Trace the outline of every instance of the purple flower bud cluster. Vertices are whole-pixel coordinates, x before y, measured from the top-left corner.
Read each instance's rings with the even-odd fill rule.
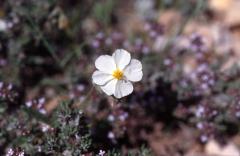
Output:
[[[93,40],[91,41],[91,45],[94,49],[98,50],[97,49],[109,48],[107,49],[116,48],[114,49],[121,47],[127,48],[128,44],[129,43],[125,42],[125,39],[123,34],[119,32],[115,31],[109,34],[103,33],[105,32],[98,32],[95,36]]]
[[[216,77],[213,71],[210,69],[208,64],[206,63],[202,63],[197,67],[195,71],[192,72],[191,76],[191,80],[197,85],[197,89],[196,94],[202,94],[211,92],[212,87],[214,86],[216,81]]]
[[[113,131],[109,131],[107,135],[108,139],[114,144],[118,143],[117,142],[116,137]]]
[[[211,108],[207,102],[203,102],[201,103],[197,106],[197,107],[195,111],[195,115],[198,119],[203,120],[207,120],[212,121],[214,118],[215,117],[218,115],[218,110],[212,107]]]
[[[164,66],[172,69],[173,65],[174,67],[175,59],[174,61],[173,57],[167,56],[169,57],[164,58],[163,63]]]
[[[6,153],[5,156],[24,156],[25,154],[24,150],[23,150],[20,148],[9,148]]]
[[[130,41],[123,35],[125,34],[115,31],[114,31],[109,34],[102,32],[98,32],[95,36],[93,40],[92,38],[90,45],[96,50],[101,49],[105,49],[114,50],[119,48],[123,48],[133,52],[147,54],[151,51],[150,47],[145,43],[141,37],[138,37],[133,40],[134,41]]]
[[[150,47],[145,43],[143,41],[141,38],[136,38],[132,46],[132,51],[137,52],[135,53],[140,53],[147,54],[151,51]]]
[[[143,32],[138,33],[143,35],[144,36],[139,35],[135,36],[136,37],[130,39],[124,34],[119,31],[114,30],[110,33],[106,33],[101,31],[96,34],[90,41],[90,45],[95,51],[99,49],[105,49],[114,50],[118,48],[123,48],[129,51],[130,51],[142,54],[147,54],[150,52],[154,51],[152,48],[154,43],[157,38],[161,37],[164,33],[164,26],[155,21],[145,21],[144,23]]]
[[[200,141],[204,143],[208,141],[209,138],[214,137],[216,130],[216,126],[214,123],[215,118],[219,115],[219,111],[215,108],[209,105],[209,101],[203,101],[197,106],[194,112],[196,120],[196,126],[200,133]]]
[[[163,35],[164,31],[164,29],[163,25],[160,24],[155,21],[147,21],[144,26],[144,29],[147,33],[149,37],[149,38],[154,39],[155,39],[160,36]]]
[[[205,143],[210,139],[216,136],[214,135],[216,131],[215,126],[214,128],[214,123],[208,122],[198,122],[196,126],[198,129],[200,133],[200,134],[199,138],[202,143]]]
[[[114,144],[116,144],[117,139],[122,138],[123,138],[126,132],[126,123],[129,116],[128,112],[122,107],[119,105],[117,106],[114,107],[114,108],[108,116],[107,119],[110,123],[112,128],[111,129],[108,133],[107,138]]]
[[[216,84],[217,78],[216,72],[213,71],[210,63],[211,61],[209,56],[210,56],[208,47],[206,45],[206,39],[202,36],[196,33],[193,33],[190,38],[190,42],[189,47],[188,46],[189,51],[193,52],[194,60],[192,61],[196,63],[196,67],[192,67],[194,68],[194,70],[190,72],[189,77],[187,74],[188,79],[190,79],[194,85],[196,95],[209,94],[212,90],[213,86]],[[190,66],[192,66],[191,63]]]
[[[1,57],[0,58],[0,67],[5,67],[3,66],[7,65],[7,60],[5,58]]]
[[[75,85],[70,89],[69,96],[71,99],[76,99],[78,98],[80,101],[84,99],[83,95],[84,95],[85,92],[86,94],[86,87],[87,89],[86,84],[80,83]]]
[[[230,106],[230,114],[235,118],[240,119],[240,96],[239,95],[235,95],[234,98],[234,99]]]
[[[46,114],[47,113],[44,107],[45,105],[45,101],[46,103],[45,98],[38,98],[40,99],[36,99],[28,101],[25,103],[26,106],[34,109],[38,111],[42,114]]]
[[[40,128],[43,133],[55,130],[51,127],[51,126],[45,123],[39,123],[39,126]]]
[[[124,122],[128,117],[128,112],[124,111],[124,110],[120,108],[115,110],[110,114],[109,113],[108,120],[108,121],[112,122],[119,121]]]
[[[206,45],[206,39],[202,36],[196,33],[193,33],[190,37],[190,47],[189,47],[192,52],[194,52],[197,59],[200,60],[204,59],[205,55],[208,53],[208,49]]]
[[[10,83],[8,83],[0,82],[0,100],[2,100],[10,104],[11,105],[17,105],[21,103],[22,99],[22,93],[19,88],[18,88],[14,85]]]

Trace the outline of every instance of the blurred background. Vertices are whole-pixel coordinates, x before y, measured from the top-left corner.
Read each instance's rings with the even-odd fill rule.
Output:
[[[0,155],[14,156],[31,155],[62,155],[66,156],[77,155],[102,155],[165,156],[240,156],[240,140],[239,131],[240,109],[240,65],[239,61],[240,53],[240,0],[234,0],[91,0],[0,0]],[[93,85],[91,76],[95,68],[94,63],[96,58],[103,54],[111,54],[118,48],[125,49],[131,53],[132,57],[139,59],[143,64],[144,79],[135,85],[133,94],[116,102],[113,98],[106,95]]]

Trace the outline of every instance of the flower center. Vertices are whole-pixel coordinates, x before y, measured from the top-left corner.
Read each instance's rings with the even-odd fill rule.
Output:
[[[123,78],[123,72],[121,70],[117,69],[114,71],[113,70],[112,76],[117,79],[119,80]]]

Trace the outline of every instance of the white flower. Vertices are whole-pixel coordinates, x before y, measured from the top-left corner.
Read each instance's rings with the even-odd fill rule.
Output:
[[[100,86],[100,87],[106,94],[110,96],[113,95],[117,98],[121,98],[130,94],[133,92],[133,86],[131,82],[136,82],[141,80],[143,75],[142,69],[142,65],[140,61],[135,59],[131,59],[131,57],[130,53],[125,50],[121,49],[117,49],[112,55],[113,56],[107,55],[103,55],[97,58],[96,62],[95,60],[95,65],[98,70],[94,72],[92,76],[93,82],[94,83]]]

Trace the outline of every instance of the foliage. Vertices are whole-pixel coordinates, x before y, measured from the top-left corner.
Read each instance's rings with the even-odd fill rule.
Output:
[[[62,155],[110,155],[114,156],[127,155],[139,155],[143,156],[168,154],[175,155],[186,155],[193,145],[202,146],[210,140],[215,139],[222,143],[226,142],[239,134],[240,102],[239,85],[239,71],[238,54],[231,39],[232,32],[238,31],[238,24],[230,27],[218,21],[218,13],[214,12],[205,0],[183,0],[175,1],[171,0],[127,1],[101,0],[70,1],[58,0],[6,0],[0,3],[0,23],[4,22],[7,26],[7,30],[0,30],[0,151],[0,155]],[[92,86],[91,76],[94,70],[94,61],[98,56],[112,52],[119,47],[131,52],[132,58],[137,58],[142,62],[144,77],[142,81],[136,84],[133,94],[120,100],[102,94],[96,87]],[[191,136],[189,142],[196,144],[181,143],[186,128]],[[149,16],[142,17],[140,11],[150,11]],[[160,148],[154,148],[155,142]],[[170,140],[167,136],[174,136]]]
[[[18,147],[24,149],[25,153],[32,155],[47,154],[51,154],[56,155],[64,153],[69,153],[72,155],[80,155],[88,151],[91,145],[91,140],[89,136],[88,128],[85,122],[83,114],[76,109],[72,108],[71,107],[72,102],[62,102],[59,107],[54,114],[55,116],[50,118],[49,125],[36,120],[40,115],[35,112],[32,115],[27,108],[22,108],[10,116],[5,121],[1,121],[1,141],[3,146],[2,149],[5,147],[11,148]],[[1,111],[2,116],[6,115],[7,111]],[[10,142],[5,138],[7,138],[13,141]],[[5,109],[3,107],[1,110]],[[19,121],[19,116],[21,118]],[[18,127],[22,125],[23,127]],[[5,105],[3,102],[3,106]],[[2,128],[5,127],[6,129]],[[34,118],[31,117],[34,116]]]

